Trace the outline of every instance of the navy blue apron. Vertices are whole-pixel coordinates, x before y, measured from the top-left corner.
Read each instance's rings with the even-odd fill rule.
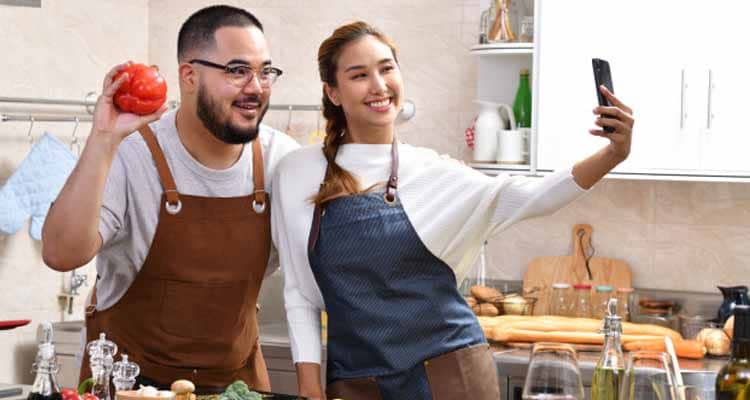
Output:
[[[397,196],[398,151],[395,139],[392,148],[392,172],[384,193],[370,193],[337,198],[324,204],[324,208],[316,207],[309,243],[309,262],[323,297],[328,316],[327,377],[329,398],[338,397],[350,400],[365,399],[468,399],[494,400],[500,398],[494,364],[481,328],[475,316],[457,289],[456,278],[451,268],[427,249],[411,224]]]

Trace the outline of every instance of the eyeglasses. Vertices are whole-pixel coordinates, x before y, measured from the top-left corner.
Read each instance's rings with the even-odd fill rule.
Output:
[[[283,73],[281,69],[268,65],[264,66],[259,73],[255,72],[249,65],[241,64],[233,64],[223,65],[200,59],[192,59],[187,63],[192,64],[194,63],[217,69],[223,70],[226,74],[229,82],[233,85],[240,88],[244,87],[257,76],[259,83],[262,88],[270,88]]]

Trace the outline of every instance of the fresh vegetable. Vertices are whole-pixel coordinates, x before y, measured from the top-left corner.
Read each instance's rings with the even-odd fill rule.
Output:
[[[699,359],[703,358],[707,350],[703,343],[697,340],[680,340],[674,342],[675,351],[678,357],[684,358]],[[623,344],[623,348],[628,351],[638,351],[642,350],[651,351],[666,351],[666,347],[663,338],[659,339],[640,340],[628,342]]]
[[[95,381],[94,381],[93,377],[89,377],[80,383],[77,389],[79,395],[80,394],[81,395],[90,392],[92,387],[93,387]]]
[[[195,387],[194,383],[188,380],[182,379],[176,381],[172,383],[171,388],[170,386],[171,391],[175,393],[175,400],[195,400],[196,396],[192,393],[195,391]]]
[[[80,400],[80,398],[76,389],[63,389],[60,391],[61,397],[62,395],[62,400]]]
[[[120,86],[114,97],[114,101],[118,108],[123,111],[140,115],[146,115],[156,112],[163,105],[166,100],[167,88],[166,82],[160,74],[155,66],[147,66],[143,64],[133,63],[128,63],[114,78],[115,81],[120,78],[123,74],[127,74],[127,78],[124,83]]]
[[[91,393],[85,393],[79,397],[82,400],[99,400],[97,396]]]
[[[244,381],[238,380],[229,385],[225,391],[220,397],[219,400],[262,400],[262,396],[258,393],[250,390],[248,386]]]
[[[727,319],[723,329],[727,336],[731,339],[733,338],[734,320],[734,314]]]
[[[729,355],[730,351],[731,340],[724,330],[717,328],[703,328],[696,337],[696,339],[705,345],[709,354],[717,356]]]

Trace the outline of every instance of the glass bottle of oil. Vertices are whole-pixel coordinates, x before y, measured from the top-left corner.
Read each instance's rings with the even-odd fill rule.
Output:
[[[736,305],[733,310],[734,318],[734,328],[732,342],[732,351],[730,360],[720,371],[717,376],[716,385],[717,400],[739,400],[750,399],[750,306],[744,305]]]
[[[622,324],[621,319],[617,314],[617,298],[611,298],[608,303],[607,312],[603,320],[603,326],[602,331],[605,337],[603,350],[600,358],[596,365],[593,376],[591,392],[592,400],[617,400],[622,379],[624,372],[624,360],[621,345]]]

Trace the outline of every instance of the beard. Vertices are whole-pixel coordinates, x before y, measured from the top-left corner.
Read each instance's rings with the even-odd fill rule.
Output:
[[[228,144],[244,144],[253,141],[258,135],[259,126],[268,109],[268,103],[263,105],[261,99],[257,96],[251,96],[246,99],[258,102],[261,105],[255,126],[248,128],[241,128],[231,123],[228,116],[221,120],[222,111],[220,105],[208,96],[207,92],[203,86],[198,89],[197,108],[197,114],[204,125],[216,138]]]

